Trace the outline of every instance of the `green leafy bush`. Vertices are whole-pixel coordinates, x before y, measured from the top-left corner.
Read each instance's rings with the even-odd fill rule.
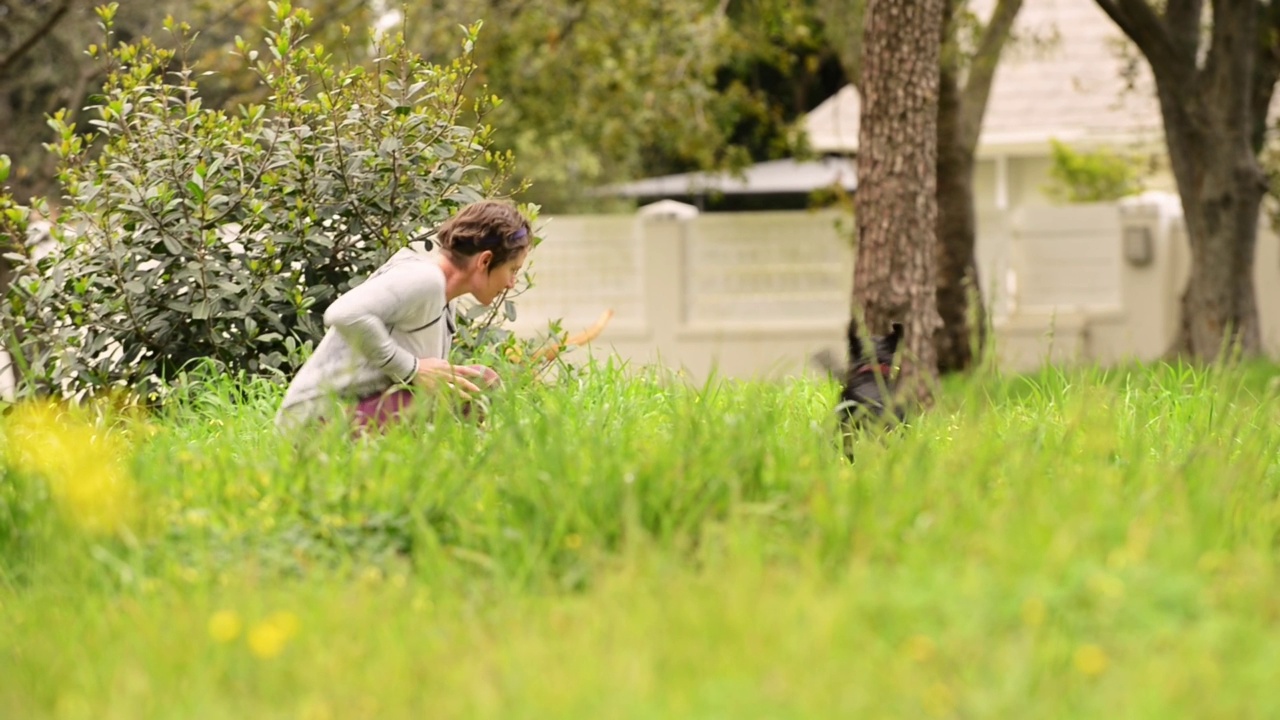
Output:
[[[1089,203],[1115,200],[1142,192],[1142,163],[1135,159],[1121,156],[1110,150],[1078,151],[1059,141],[1051,140],[1052,153],[1051,182],[1045,189],[1048,196],[1062,203]]]
[[[47,215],[47,208],[42,200],[36,199],[32,206],[26,206],[16,201],[9,187],[5,184],[9,177],[12,165],[9,156],[0,153],[0,293],[7,285],[11,267],[16,263],[26,262],[29,253],[33,230],[32,226],[33,216]]]
[[[152,400],[189,361],[209,358],[229,370],[259,374],[291,371],[323,333],[322,312],[334,298],[358,283],[404,244],[442,221],[459,205],[503,192],[509,183],[512,157],[491,150],[493,129],[483,121],[500,100],[480,91],[472,102],[463,94],[476,68],[470,59],[480,25],[466,28],[460,56],[445,66],[427,62],[395,38],[380,41],[371,66],[341,67],[330,52],[307,39],[309,13],[280,1],[262,53],[239,41],[238,49],[271,93],[265,104],[242,106],[236,114],[203,107],[187,52],[194,34],[185,23],[166,22],[172,49],[148,39],[112,46],[113,5],[98,9],[107,43],[88,49],[109,68],[90,134],[84,134],[61,112],[49,120],[60,138],[47,147],[60,159],[59,178],[64,194],[57,251],[40,260],[24,260],[6,298],[6,341],[19,350],[25,391],[81,397],[119,389]]]
[[[17,251],[24,243],[29,214],[29,209],[16,202],[6,186],[0,192],[0,249],[7,253]],[[0,184],[7,182],[11,167],[11,159],[6,155],[0,154]]]

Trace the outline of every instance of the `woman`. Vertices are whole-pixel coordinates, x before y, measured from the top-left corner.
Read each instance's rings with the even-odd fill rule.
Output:
[[[529,223],[511,204],[487,199],[467,206],[440,226],[435,237],[438,253],[412,246],[401,250],[360,285],[336,299],[323,316],[327,333],[289,386],[276,419],[277,428],[292,429],[314,420],[332,416],[333,406],[349,408],[358,424],[378,423],[395,416],[413,396],[403,387],[411,384],[431,390],[471,394],[498,380],[495,372],[480,365],[454,365],[448,362],[455,325],[454,299],[469,293],[486,306],[515,284],[533,240]]]

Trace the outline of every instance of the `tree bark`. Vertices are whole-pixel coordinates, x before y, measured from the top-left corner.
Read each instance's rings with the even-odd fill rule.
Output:
[[[1258,156],[1266,115],[1276,82],[1275,33],[1280,24],[1280,11],[1270,4],[1265,15],[1258,0],[1214,0],[1208,50],[1202,51],[1201,0],[1169,0],[1162,17],[1144,0],[1096,0],[1138,47],[1151,64],[1164,124],[1167,149],[1182,205],[1191,255],[1190,275],[1181,300],[1182,324],[1170,352],[1212,362],[1237,351],[1245,355],[1259,354],[1262,349],[1253,273],[1260,207],[1267,185]]]
[[[1192,260],[1189,278],[1181,299],[1181,326],[1171,352],[1211,361],[1237,349],[1250,356],[1262,352],[1253,275],[1254,256],[1261,200],[1265,192],[1265,181],[1259,164],[1245,137],[1251,131],[1246,127],[1230,127],[1214,116],[1224,114],[1215,108],[1197,108],[1195,112],[1208,120],[1209,133],[1199,131],[1184,113],[1173,107],[1165,111],[1168,148],[1182,203]],[[1163,97],[1171,91],[1160,90],[1161,104],[1167,107],[1179,101]]]
[[[970,58],[963,85],[960,81],[958,52],[954,49],[944,52],[941,63],[938,132],[938,258],[937,299],[942,325],[935,334],[939,370],[943,373],[961,372],[972,366],[975,351],[980,352],[986,342],[987,321],[976,257],[976,217],[973,182],[976,149],[996,69],[1024,0],[999,0]],[[943,44],[954,42],[955,9],[963,0],[947,0],[944,14]]]
[[[870,335],[887,332],[891,322],[902,322],[906,329],[906,359],[901,380],[913,386],[915,397],[927,402],[938,373],[933,335],[940,324],[936,294],[937,185],[936,180],[940,45],[943,17],[943,0],[869,0],[867,8],[863,58],[862,93],[863,105],[859,139],[857,211],[858,247],[854,281],[853,312]]]
[[[985,337],[984,313],[975,258],[976,228],[973,188],[974,153],[962,146],[959,130],[961,96],[954,65],[944,62],[940,71],[937,162],[937,264],[936,301],[941,323],[934,335],[939,373],[965,371],[973,362],[973,349],[982,347]],[[971,318],[979,319],[976,326],[970,323]]]
[[[999,0],[972,53],[965,57],[954,42],[956,9],[964,6],[965,0],[944,0],[942,30],[943,50],[940,54],[940,98],[939,103],[937,184],[938,194],[937,301],[942,324],[933,337],[941,373],[960,372],[972,365],[975,350],[984,347],[986,340],[986,317],[975,255],[976,233],[973,187],[974,155],[996,68],[1024,0]],[[820,0],[817,5],[831,43],[835,46],[849,81],[862,90],[863,32],[866,0]],[[962,82],[960,65],[968,65]]]
[[[1197,80],[1202,89],[1194,98],[1184,97],[1185,88],[1175,88],[1170,72],[1157,74],[1158,95],[1165,120],[1168,149],[1183,206],[1192,259],[1191,272],[1182,300],[1182,326],[1174,348],[1200,359],[1216,359],[1238,347],[1245,355],[1262,352],[1253,271],[1259,211],[1266,188],[1265,177],[1253,147],[1253,112],[1257,4],[1252,0],[1217,0],[1214,5],[1211,49]]]

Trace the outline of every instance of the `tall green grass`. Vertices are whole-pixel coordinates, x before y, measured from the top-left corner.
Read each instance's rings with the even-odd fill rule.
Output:
[[[17,718],[466,717],[1275,717],[1280,705],[1272,680],[1280,655],[1280,597],[1275,551],[1280,525],[1280,413],[1273,365],[1225,370],[1167,365],[960,380],[944,388],[937,408],[892,433],[859,437],[853,465],[841,458],[830,411],[836,388],[824,382],[686,384],[600,365],[551,386],[514,386],[497,394],[484,427],[441,420],[353,443],[337,425],[294,439],[280,439],[271,424],[280,388],[215,378],[194,383],[162,417],[60,417],[54,427],[91,427],[93,440],[62,445],[94,467],[119,463],[117,481],[78,490],[8,448],[0,502],[0,716]],[[85,508],[116,491],[128,493],[123,531],[84,521]],[[31,429],[10,417],[4,424],[10,443]]]

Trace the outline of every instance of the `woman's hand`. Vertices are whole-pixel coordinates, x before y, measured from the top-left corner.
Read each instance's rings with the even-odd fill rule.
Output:
[[[486,388],[490,388],[501,385],[501,379],[497,372],[487,366],[476,364],[466,366],[473,369],[479,373],[478,380],[479,384]]]
[[[413,382],[418,386],[434,390],[445,388],[453,389],[464,398],[470,398],[470,393],[478,393],[481,388],[467,378],[485,378],[484,369],[476,366],[454,365],[440,358],[418,358],[417,372]]]

